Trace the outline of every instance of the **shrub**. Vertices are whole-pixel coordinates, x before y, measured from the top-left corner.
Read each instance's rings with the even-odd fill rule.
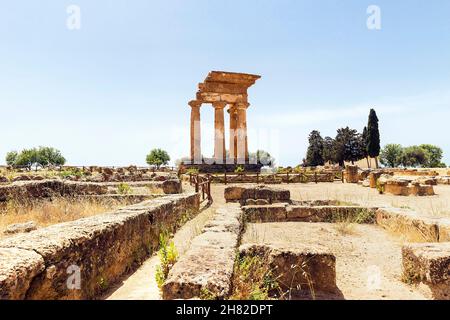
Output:
[[[230,297],[231,300],[269,300],[269,293],[278,289],[278,284],[269,265],[264,260],[262,257],[256,256],[253,257],[246,256],[236,259],[236,261],[233,278],[233,291]]]
[[[244,171],[244,167],[242,166],[237,166],[235,170],[233,171],[236,173],[243,173]]]
[[[131,191],[131,187],[126,183],[120,183],[117,188],[119,190],[117,190],[119,194],[125,195],[130,193]]]
[[[170,270],[178,259],[178,253],[173,242],[169,240],[169,236],[166,232],[160,233],[160,238],[159,242],[160,248],[158,252],[158,255],[160,259],[160,265],[157,267],[155,276],[158,287],[161,288],[167,278]]]

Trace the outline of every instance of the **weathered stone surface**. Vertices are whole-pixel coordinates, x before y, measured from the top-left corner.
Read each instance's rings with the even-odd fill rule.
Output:
[[[24,233],[32,231],[37,229],[37,226],[35,222],[33,221],[28,221],[30,222],[12,224],[7,226],[4,232],[5,234],[9,234]]]
[[[437,224],[438,224],[439,234],[439,242],[450,242],[450,218],[439,218]]]
[[[27,299],[89,299],[97,296],[106,289],[109,284],[113,284],[125,273],[134,269],[150,254],[157,249],[159,234],[164,230],[173,231],[179,224],[180,218],[188,211],[198,211],[199,201],[199,194],[182,194],[180,195],[171,195],[123,208],[113,212],[42,228],[28,234],[17,235],[0,241],[0,248],[18,248],[35,252],[43,258],[46,268],[40,274],[36,275],[27,292]],[[67,269],[71,266],[76,266],[80,268],[82,283],[80,290],[71,290],[66,287]]]
[[[435,177],[420,177],[415,180],[415,181],[422,185],[434,186],[438,184],[438,179]]]
[[[418,196],[431,196],[435,195],[433,185],[426,185],[418,184],[414,184],[410,186],[409,187],[409,195]]]
[[[368,208],[357,206],[300,206],[297,205],[288,207],[286,221],[290,221],[294,222],[298,221],[307,222],[326,222],[349,221],[357,223],[363,223],[370,224],[375,222],[376,212],[377,208],[369,207]]]
[[[439,184],[450,185],[450,177],[448,176],[444,176],[446,177],[438,177],[437,179],[437,183]]]
[[[354,165],[347,165],[344,173],[345,179],[347,183],[356,183],[359,181],[358,166]]]
[[[244,190],[246,190],[247,187],[235,185],[231,186],[229,186],[225,188],[224,195],[226,201],[229,202],[235,202],[239,201],[243,198],[243,194]]]
[[[35,276],[41,273],[45,268],[44,259],[38,254],[32,250],[27,250],[16,248],[0,248],[0,300],[13,300],[24,299],[27,297],[27,293]]]
[[[271,205],[255,205],[245,206],[241,209],[245,212],[244,213],[246,221],[251,222],[267,222],[286,221],[287,209],[287,203],[276,203]]]
[[[225,188],[225,193],[224,195],[227,202],[234,202],[239,201],[244,205],[248,199],[261,200],[267,200],[268,203],[290,202],[290,190],[268,187],[263,185],[255,186],[240,186],[234,185]]]
[[[21,181],[6,185],[0,185],[0,201],[7,201],[8,199],[25,200],[35,198],[46,198],[54,196],[68,196],[83,195],[102,194],[106,194],[108,191],[106,186],[98,183],[64,181],[56,179],[51,180],[33,181]]]
[[[275,245],[259,244],[246,244],[239,247],[240,256],[254,256],[263,257],[270,266],[274,277],[277,281],[281,289],[285,292],[289,292],[294,295],[311,295],[312,292],[319,293],[334,293],[338,291],[336,283],[336,260],[334,255],[325,247],[318,245],[314,247],[295,244],[288,248]]]
[[[374,171],[369,174],[370,186],[370,188],[376,188],[377,186],[377,182],[379,178],[380,178],[383,173],[382,171]]]
[[[426,242],[428,241],[435,242],[439,241],[439,226],[438,228],[439,219],[431,217],[427,217],[410,210],[390,207],[388,208],[381,208],[377,210],[376,217],[377,224],[388,230],[402,235],[412,240]]]
[[[238,204],[228,204],[225,206],[217,209],[212,219],[205,227],[202,233],[193,240],[190,248],[180,260],[174,265],[170,271],[167,279],[162,288],[163,299],[186,299],[197,298],[201,296],[202,291],[206,290],[218,298],[224,298],[230,293],[231,287],[231,281],[239,236],[242,228],[242,212]]]
[[[403,247],[402,250],[404,276],[410,281],[417,282],[423,282],[430,288],[434,298],[450,300],[450,242],[446,242],[444,243],[432,243],[410,244]]]
[[[182,185],[180,180],[176,179],[170,179],[172,180],[167,180],[162,183],[162,188],[164,193],[167,194],[174,194],[181,193],[182,191]]]

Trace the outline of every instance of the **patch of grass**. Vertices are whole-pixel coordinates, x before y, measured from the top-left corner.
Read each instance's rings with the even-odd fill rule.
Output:
[[[235,170],[234,169],[234,173],[239,173],[237,174],[242,173],[244,172],[244,167],[242,166],[237,166]]]
[[[265,262],[263,258],[258,256],[246,256],[242,257],[237,257],[232,281],[233,285],[233,291],[229,299],[232,300],[266,300],[270,299],[269,293],[278,289],[278,284],[269,265]]]
[[[196,168],[190,168],[186,170],[186,173],[187,175],[192,174],[198,174],[199,172],[200,171]]]
[[[74,169],[67,169],[58,173],[58,174],[61,178],[65,179],[72,176],[79,178],[83,177],[84,175],[83,171],[77,168],[72,168]]]
[[[129,184],[121,182],[117,187],[117,192],[122,195],[127,195],[131,193],[131,188]]]
[[[375,222],[374,212],[366,208],[362,208],[355,213],[355,214],[340,212],[332,217],[332,221],[331,222],[336,224],[336,229],[339,233],[343,235],[347,235],[354,234],[355,224],[371,224]]]
[[[169,235],[165,232],[160,233],[160,248],[158,252],[158,255],[160,259],[160,265],[157,266],[155,276],[158,287],[161,288],[166,280],[170,270],[178,259],[178,253],[172,240],[169,240]]]

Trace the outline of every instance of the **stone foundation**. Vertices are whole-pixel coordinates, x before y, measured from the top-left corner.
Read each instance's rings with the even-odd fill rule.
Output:
[[[184,299],[199,298],[205,292],[219,299],[224,299],[230,294],[231,286],[231,282],[238,243],[242,229],[242,212],[238,204],[229,204],[216,210],[215,214],[211,220],[204,228],[201,234],[193,239],[190,248],[180,260],[174,265],[170,271],[167,279],[162,288],[163,299]]]
[[[444,243],[433,243],[411,244],[407,245],[402,248],[403,266],[404,277],[406,281],[416,283],[423,283],[429,288],[434,299],[446,300],[450,300],[450,242]]]
[[[239,202],[244,205],[248,199],[252,199],[256,200],[261,199],[266,200],[270,203],[290,202],[290,191],[285,189],[272,188],[262,185],[258,186],[230,186],[225,188],[225,194],[224,194],[226,202]]]
[[[440,218],[426,217],[411,210],[394,208],[381,208],[377,210],[376,219],[377,224],[392,232],[400,234],[413,241],[424,242],[438,242],[440,239],[440,233],[439,226]]]
[[[347,183],[358,183],[360,177],[358,173],[358,166],[354,165],[347,165],[344,172],[344,178]]]
[[[119,185],[119,183],[103,183],[81,182],[67,181],[56,179],[52,180],[30,181],[22,181],[0,186],[0,202],[4,202],[10,200],[24,201],[42,198],[48,198],[60,196],[65,197],[85,196],[94,195],[105,195],[109,192],[108,187],[114,187]],[[146,182],[144,185],[150,188],[156,192],[161,192],[165,194],[172,194],[181,193],[182,187],[180,180],[175,179],[158,182]]]
[[[121,276],[136,269],[148,256],[158,248],[159,235],[164,230],[174,232],[186,215],[196,213],[199,208],[200,195],[192,193],[166,196],[123,208],[116,211],[74,221],[54,225],[24,234],[11,237],[0,241],[0,299],[92,299],[97,297],[111,285],[120,280]],[[80,289],[70,289],[67,285],[70,275],[79,270],[81,279]]]
[[[281,247],[276,245],[260,244],[245,244],[238,249],[241,257],[247,256],[254,257],[262,257],[270,267],[273,277],[276,281],[284,294],[289,294],[294,297],[301,296],[313,297],[317,294],[326,293],[334,293],[339,292],[336,283],[336,257],[326,248],[319,245],[315,247],[307,246],[296,244],[289,248]]]
[[[314,206],[292,205],[285,203],[277,203],[279,204],[265,205],[254,205],[244,206],[243,209],[246,221],[255,223],[264,222],[328,222],[349,221],[353,221],[356,223],[374,223],[377,208],[366,208],[358,206]]]

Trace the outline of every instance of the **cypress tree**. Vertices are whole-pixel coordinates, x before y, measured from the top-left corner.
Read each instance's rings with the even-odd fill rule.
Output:
[[[323,152],[323,139],[321,136],[319,131],[314,130],[310,133],[309,138],[309,146],[307,151],[307,155],[306,159],[308,166],[317,166],[324,165]]]
[[[369,115],[367,131],[368,131],[368,138],[367,149],[368,155],[376,160],[376,166],[378,169],[378,161],[377,157],[379,156],[381,147],[380,146],[380,136],[378,124],[379,119],[378,118],[374,109],[371,109]]]

